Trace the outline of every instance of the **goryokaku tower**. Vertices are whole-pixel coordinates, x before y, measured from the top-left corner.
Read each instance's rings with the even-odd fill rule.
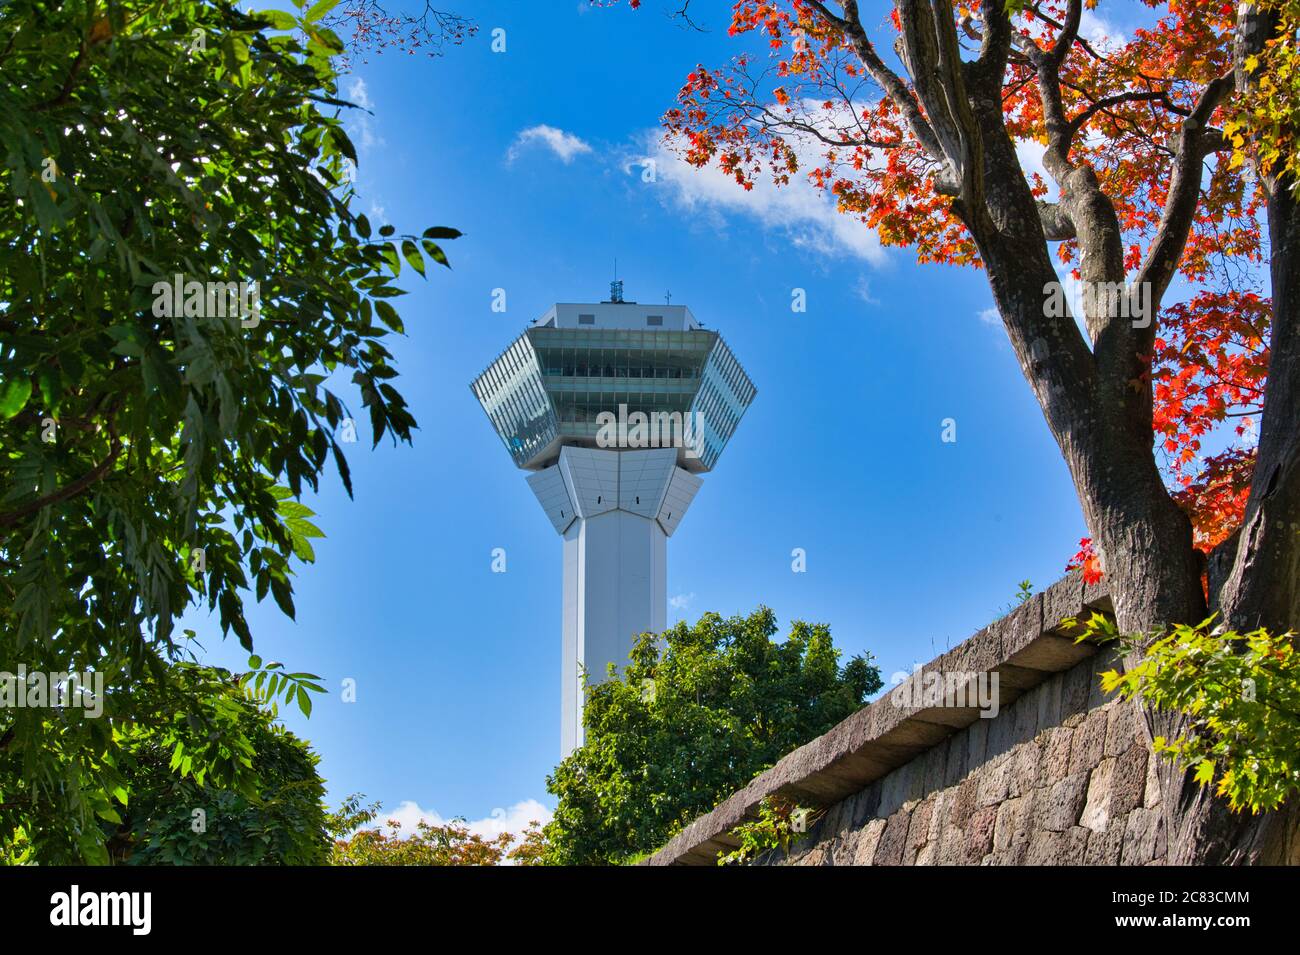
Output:
[[[561,755],[567,755],[583,743],[581,673],[594,683],[606,679],[608,663],[626,664],[634,640],[643,633],[667,629],[666,541],[676,530],[701,485],[700,475],[712,469],[757,391],[719,333],[704,328],[684,305],[643,305],[622,300],[622,282],[612,282],[610,300],[596,304],[555,304],[517,339],[470,385],[517,467],[529,472],[526,479],[563,542]]]

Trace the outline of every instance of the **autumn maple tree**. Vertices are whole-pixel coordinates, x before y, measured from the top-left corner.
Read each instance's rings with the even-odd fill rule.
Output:
[[[889,245],[911,247],[920,261],[983,269],[1013,350],[1068,466],[1090,532],[1077,558],[1092,581],[1105,573],[1119,628],[1131,634],[1198,624],[1215,611],[1228,628],[1283,633],[1300,627],[1300,319],[1300,228],[1295,206],[1299,3],[1289,0],[1247,3],[1142,0],[1119,8],[1142,23],[1119,38],[1083,26],[1097,0],[987,0],[963,6],[942,0],[883,3],[741,0],[731,8],[730,31],[741,48],[729,63],[691,70],[664,121],[667,139],[691,164],[721,168],[747,190],[765,176],[782,185],[804,176]],[[1170,861],[1228,857],[1257,832],[1225,828],[1219,841],[1194,838],[1213,809],[1194,795],[1170,803]],[[1061,306],[1062,278],[1084,291]]]

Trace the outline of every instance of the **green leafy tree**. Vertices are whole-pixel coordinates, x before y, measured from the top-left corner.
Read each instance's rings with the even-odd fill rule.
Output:
[[[104,675],[103,715],[92,719],[81,707],[0,709],[0,831],[41,862],[104,861],[101,819],[129,801],[124,748],[138,726],[161,732],[179,717],[191,722],[195,746],[181,757],[184,774],[222,788],[246,786],[247,758],[222,681],[175,665],[195,655],[192,633],[178,633],[177,620],[189,608],[205,605],[251,651],[253,640],[243,601],[270,597],[292,617],[294,567],[313,560],[311,512],[296,499],[319,482],[330,458],[349,494],[352,486],[341,445],[359,430],[346,395],[358,394],[374,440],[409,441],[416,423],[398,390],[386,336],[404,331],[394,302],[403,265],[423,275],[427,259],[448,264],[438,241],[460,234],[444,227],[404,236],[352,212],[354,151],[344,129],[333,61],[342,44],[320,21],[336,4],[322,0],[305,12],[244,13],[228,0],[80,0],[58,4],[17,0],[0,5],[0,513],[0,671],[93,671]]]
[[[586,743],[561,762],[547,783],[558,802],[555,818],[545,829],[545,860],[551,864],[594,864],[626,862],[657,848],[683,826],[794,749],[830,729],[861,706],[865,699],[883,686],[878,668],[865,656],[855,656],[842,667],[827,626],[795,622],[783,643],[772,640],[777,631],[774,613],[765,606],[746,617],[706,614],[692,627],[683,622],[659,636],[644,634],[633,648],[628,666],[602,683],[586,688]]]
[[[101,757],[114,782],[110,791],[85,793],[90,814],[70,827],[57,800],[37,800],[24,808],[21,826],[0,833],[0,861],[12,864],[52,860],[123,864],[306,864],[323,863],[328,846],[323,784],[316,770],[318,759],[305,742],[285,730],[278,722],[279,704],[321,689],[311,674],[286,673],[278,662],[265,665],[254,655],[245,674],[183,661],[170,666],[163,681],[139,680],[116,690],[172,709],[170,717],[146,721],[114,720],[114,746]],[[58,748],[55,761],[74,766],[93,755],[78,749],[64,712],[55,711],[47,718],[46,741]],[[11,750],[0,752],[0,778],[17,780],[23,793],[21,758]]]
[[[329,842],[323,783],[317,769],[319,758],[304,741],[279,724],[275,708],[261,693],[240,691],[240,680],[218,670],[217,678],[232,688],[228,693],[236,734],[251,757],[244,787],[237,789],[205,785],[193,775],[178,774],[177,746],[153,733],[134,737],[125,745],[129,803],[120,813],[123,822],[109,833],[108,847],[112,861],[135,865],[321,865],[328,859]],[[290,692],[307,692],[300,684]]]

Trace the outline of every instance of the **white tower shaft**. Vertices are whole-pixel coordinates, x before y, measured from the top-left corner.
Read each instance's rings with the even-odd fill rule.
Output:
[[[667,625],[666,545],[703,481],[677,465],[677,450],[670,448],[639,450],[598,450],[568,446],[562,448],[558,463],[528,477],[528,481],[555,528],[564,537],[561,749],[565,757],[584,742],[582,676],[584,669],[591,684],[607,679],[607,664],[626,665],[634,639],[646,632],[662,632]]]

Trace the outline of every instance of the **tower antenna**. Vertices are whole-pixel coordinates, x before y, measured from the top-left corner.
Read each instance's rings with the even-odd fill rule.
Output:
[[[610,285],[610,303],[624,303],[623,292],[623,282],[617,278],[617,257],[614,260],[614,278]]]

